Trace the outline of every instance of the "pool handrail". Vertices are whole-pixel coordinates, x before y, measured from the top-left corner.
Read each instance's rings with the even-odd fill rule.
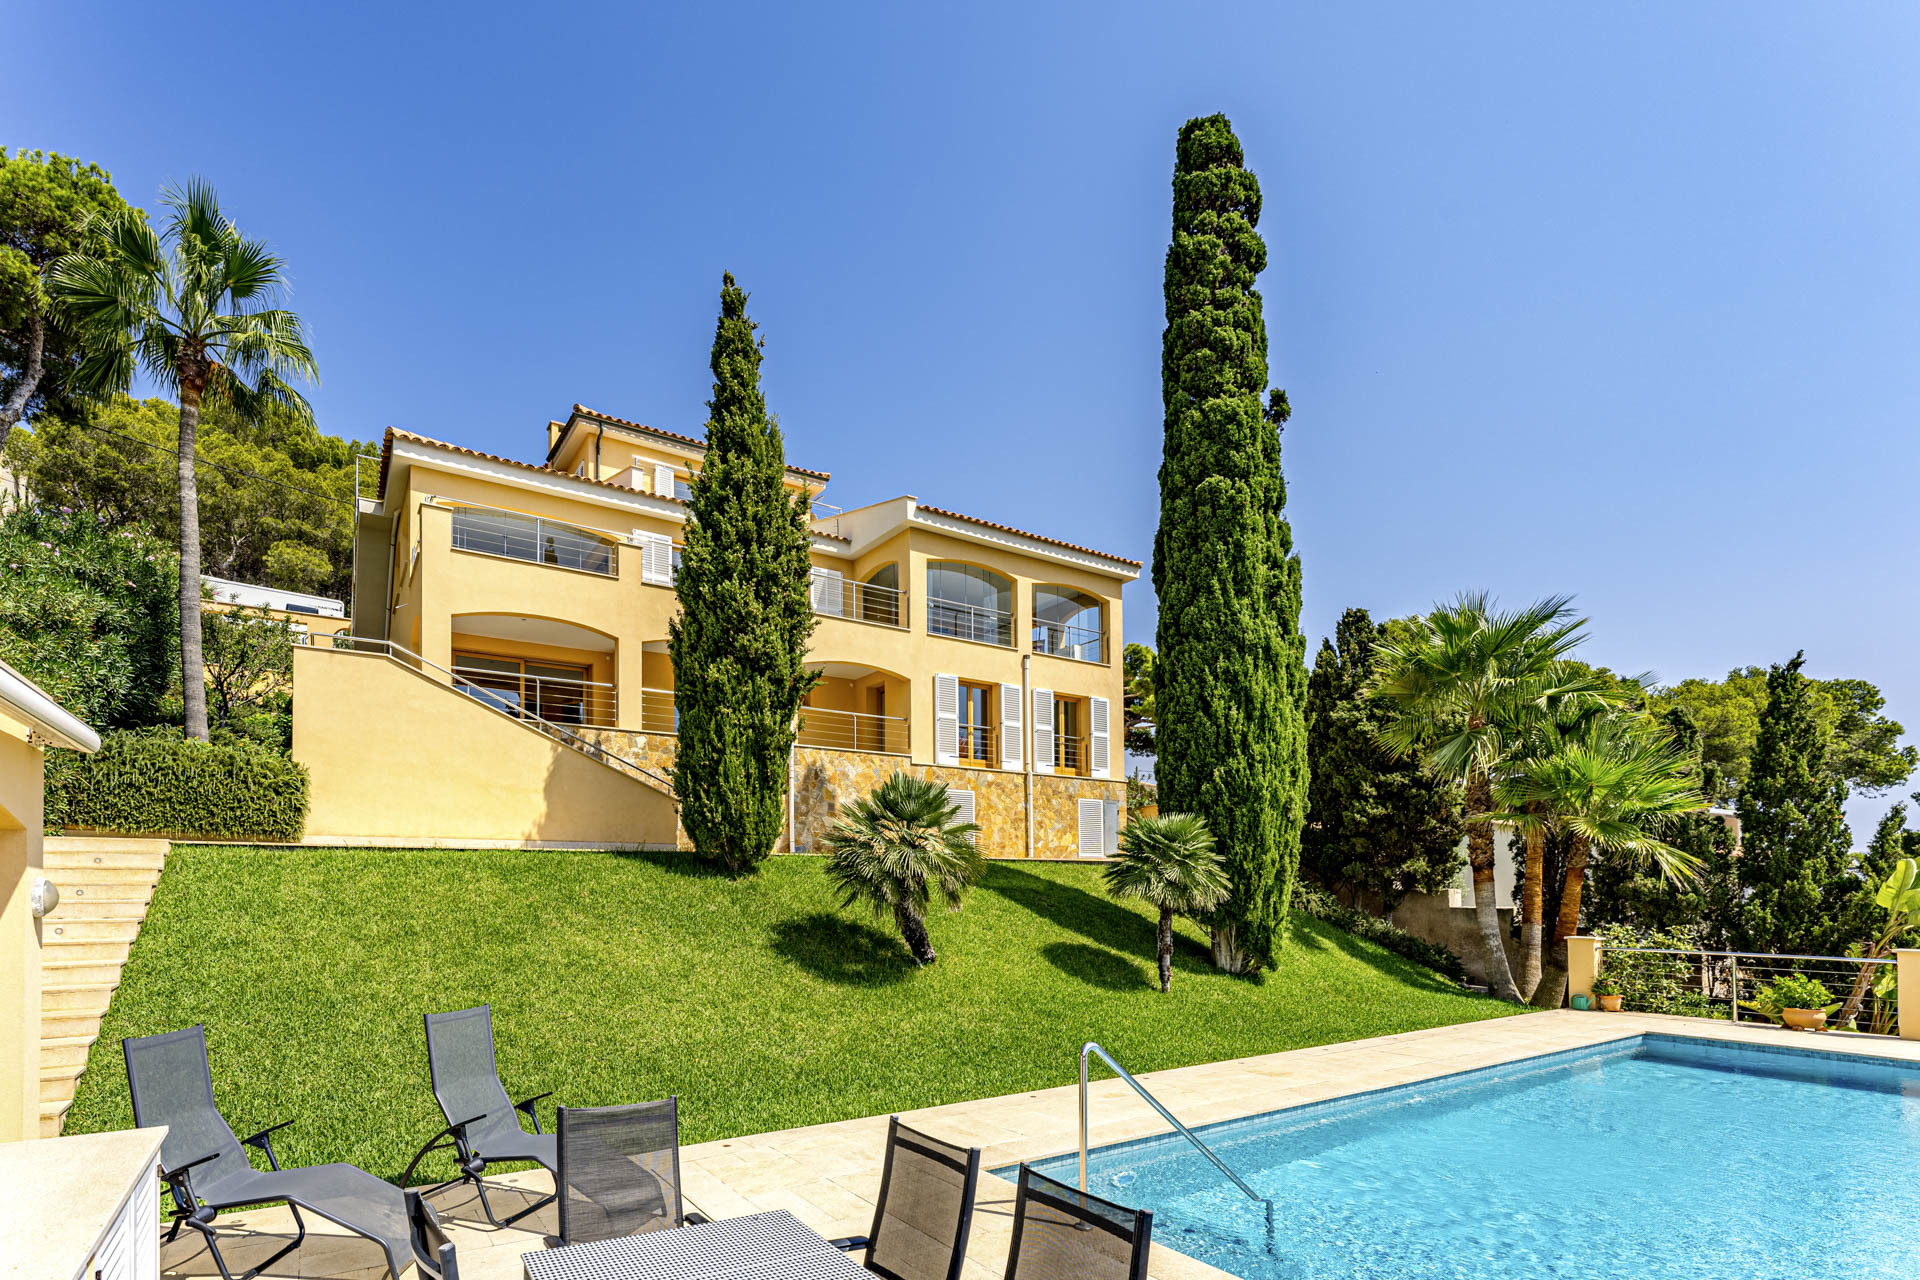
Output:
[[[1216,1169],[1248,1197],[1264,1206],[1269,1226],[1273,1218],[1273,1204],[1269,1198],[1259,1195],[1123,1067],[1098,1043],[1089,1041],[1083,1044],[1079,1057],[1079,1186],[1083,1194],[1088,1194],[1089,1105],[1088,1054],[1095,1054],[1182,1136],[1212,1163]]]

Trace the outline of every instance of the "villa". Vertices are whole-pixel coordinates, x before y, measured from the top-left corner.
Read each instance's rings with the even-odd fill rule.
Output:
[[[703,463],[703,441],[576,406],[547,427],[543,461],[529,464],[391,428],[385,436],[375,495],[358,506],[350,636],[315,636],[296,653],[293,751],[312,776],[311,843],[674,846],[681,843],[667,779],[675,756],[675,682],[667,641],[690,482]],[[786,485],[813,510],[811,602],[818,619],[807,659],[818,672],[790,764],[788,850],[812,849],[841,806],[899,768],[946,783],[990,856],[1058,858],[1101,855],[1114,849],[1126,794],[1117,720],[1122,694],[1121,589],[1139,575],[1139,562],[901,497],[842,511],[821,501],[829,473],[789,466]]]

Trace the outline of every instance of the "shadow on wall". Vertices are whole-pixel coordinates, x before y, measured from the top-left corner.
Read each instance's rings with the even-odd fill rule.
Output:
[[[895,984],[910,976],[916,968],[902,940],[869,924],[822,911],[778,922],[770,932],[770,945],[778,955],[822,980],[842,986],[879,987]]]

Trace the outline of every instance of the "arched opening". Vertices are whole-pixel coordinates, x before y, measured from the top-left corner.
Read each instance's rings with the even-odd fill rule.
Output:
[[[910,681],[896,673],[863,664],[825,663],[814,666],[820,677],[806,697],[797,742],[799,746],[902,755],[910,752],[909,719]]]
[[[1041,584],[1034,587],[1032,652],[1095,662],[1105,662],[1104,605],[1099,598],[1066,586]]]
[[[501,710],[555,724],[609,726],[618,723],[619,706],[614,677],[615,639],[594,629],[553,619],[511,614],[461,614],[451,620],[452,673],[455,687]]]
[[[954,561],[935,561],[928,563],[927,578],[928,634],[953,637],[1009,647],[1013,646],[1013,585],[1010,579],[985,567]]]
[[[905,612],[900,584],[900,566],[896,561],[879,567],[867,575],[858,588],[857,615],[862,621],[896,627],[905,623]]]

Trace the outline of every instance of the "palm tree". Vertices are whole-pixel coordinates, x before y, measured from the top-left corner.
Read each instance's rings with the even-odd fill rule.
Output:
[[[1507,959],[1495,898],[1492,781],[1533,723],[1559,708],[1598,703],[1604,698],[1598,681],[1567,669],[1561,661],[1580,642],[1585,619],[1573,619],[1568,596],[1551,597],[1515,611],[1496,614],[1486,593],[1467,593],[1379,643],[1371,692],[1389,706],[1389,721],[1378,736],[1383,749],[1400,758],[1420,754],[1434,774],[1462,781],[1468,809],[1468,858],[1475,890],[1475,909],[1485,951],[1488,980],[1496,997],[1516,1002],[1521,999]],[[1530,881],[1537,885],[1541,872],[1535,867]]]
[[[1103,870],[1107,890],[1117,898],[1138,900],[1158,908],[1157,955],[1161,992],[1170,992],[1174,915],[1203,915],[1225,901],[1231,890],[1230,878],[1203,817],[1178,813],[1132,819],[1120,832],[1118,857]]]
[[[929,965],[937,959],[923,920],[936,890],[951,911],[959,911],[964,890],[977,880],[982,864],[974,843],[976,823],[955,821],[959,810],[943,785],[896,772],[868,796],[849,802],[823,842],[830,855],[826,872],[843,895],[842,907],[866,904],[882,920],[890,913],[917,965]]]
[[[201,564],[194,443],[203,405],[221,405],[243,423],[257,422],[270,404],[283,406],[310,421],[311,408],[286,380],[290,376],[317,382],[317,369],[296,314],[270,305],[285,288],[284,263],[259,241],[246,239],[222,213],[213,189],[199,180],[162,192],[170,216],[163,232],[156,233],[139,210],[125,209],[106,215],[98,224],[105,244],[98,253],[67,254],[48,269],[48,293],[88,352],[69,384],[79,394],[101,399],[128,391],[137,368],[179,401],[178,468],[182,687],[187,735],[205,741],[208,732],[201,634]]]
[[[1592,717],[1554,734],[1553,749],[1538,751],[1494,784],[1495,799],[1504,807],[1492,819],[1512,823],[1533,841],[1552,825],[1568,835],[1568,857],[1558,913],[1545,969],[1531,994],[1534,1004],[1557,1008],[1563,998],[1567,969],[1566,940],[1578,930],[1586,868],[1592,849],[1652,862],[1674,881],[1695,874],[1695,858],[1658,838],[1666,820],[1705,807],[1693,762],[1660,727],[1642,713],[1616,713]]]

